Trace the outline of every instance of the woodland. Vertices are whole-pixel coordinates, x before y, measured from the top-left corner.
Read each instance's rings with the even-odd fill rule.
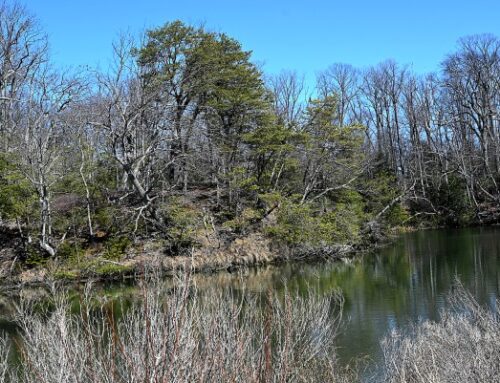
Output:
[[[146,243],[154,243],[154,254],[164,258],[196,255],[202,249],[230,249],[237,240],[265,241],[267,247],[298,256],[330,255],[376,242],[395,229],[497,223],[499,218],[500,146],[500,40],[494,35],[463,36],[435,73],[417,74],[407,65],[388,60],[364,69],[336,62],[318,74],[314,90],[307,87],[303,75],[289,70],[270,75],[252,62],[251,52],[230,36],[176,20],[146,31],[142,37],[120,35],[112,45],[113,59],[106,69],[61,69],[52,62],[49,43],[35,16],[18,4],[2,3],[0,10],[0,199],[1,271],[4,276],[38,268],[56,270],[52,274],[66,279],[88,273],[107,275],[130,271],[125,261],[131,251],[146,252]]]

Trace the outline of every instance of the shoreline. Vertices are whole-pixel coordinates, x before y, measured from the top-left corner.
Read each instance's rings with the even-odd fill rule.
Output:
[[[100,258],[95,259],[95,262],[110,266],[110,272],[101,274],[83,269],[53,270],[49,268],[41,267],[25,270],[19,274],[3,277],[4,282],[0,284],[0,291],[4,292],[20,290],[24,288],[45,287],[54,283],[65,286],[78,286],[89,282],[110,283],[124,281],[137,280],[147,274],[148,270],[155,270],[163,279],[186,273],[209,275],[224,272],[232,273],[241,270],[269,265],[278,265],[289,262],[337,262],[347,259],[352,259],[392,243],[401,235],[412,230],[405,229],[387,233],[376,242],[362,241],[352,244],[317,247],[293,247],[282,244],[277,244],[270,239],[256,233],[236,239],[223,248],[215,249],[211,246],[204,247],[192,250],[190,255],[179,255],[175,256],[162,254],[158,249],[153,249],[158,245],[153,241],[147,240],[135,245],[133,250],[128,252],[121,262]]]
[[[148,270],[155,270],[163,279],[186,273],[209,275],[224,272],[230,273],[249,268],[283,264],[289,262],[336,262],[348,259],[353,259],[391,244],[400,236],[411,232],[440,229],[452,229],[452,227],[408,227],[395,228],[383,233],[374,241],[363,239],[357,243],[340,245],[322,246],[291,246],[277,243],[270,238],[256,232],[235,239],[223,247],[218,247],[211,243],[199,248],[193,248],[190,255],[165,255],[154,240],[143,240],[133,246],[120,261],[102,258],[99,254],[92,259],[93,265],[99,265],[109,272],[101,273],[82,267],[64,268],[64,266],[36,267],[24,270],[16,275],[3,276],[0,291],[4,292],[20,290],[26,288],[46,287],[54,283],[65,286],[79,286],[89,282],[110,283],[125,281],[138,280],[147,274]],[[465,226],[473,228],[497,226],[493,224],[484,225],[476,224]]]

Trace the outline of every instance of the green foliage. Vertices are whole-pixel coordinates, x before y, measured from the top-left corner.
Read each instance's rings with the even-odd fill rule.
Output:
[[[25,255],[25,259],[24,263],[29,267],[42,267],[46,265],[48,261],[48,260],[45,254],[41,252],[40,248],[34,244],[28,244],[26,248]]]
[[[221,116],[237,118],[247,114],[251,110],[261,110],[262,102],[266,93],[260,72],[255,65],[250,62],[250,52],[243,51],[239,42],[224,34],[207,32],[201,28],[196,28],[186,25],[178,20],[166,24],[162,27],[148,31],[146,44],[135,52],[140,66],[144,68],[144,75],[153,86],[161,86],[165,84],[173,85],[175,92],[188,95],[191,100],[198,99],[199,103],[217,112]]]
[[[33,212],[33,207],[37,200],[35,191],[28,181],[15,166],[15,158],[10,158],[6,155],[0,154],[0,216],[11,219],[18,218],[24,219]]]
[[[360,150],[364,140],[364,135],[365,127],[358,125],[339,126],[337,123],[337,104],[338,102],[336,94],[330,94],[321,99],[311,100],[307,108],[308,120],[307,129],[309,145],[317,145],[318,143],[324,148],[337,151],[337,155],[342,155],[348,157],[359,156],[364,153]]]
[[[299,144],[304,142],[306,135],[291,128],[278,123],[274,119],[265,124],[244,135],[244,141],[251,146],[253,154],[253,159],[255,166],[256,180],[260,188],[265,190],[273,188],[287,180],[286,184],[289,185],[291,180],[297,175],[298,167],[298,160],[291,155]]]
[[[85,249],[83,249],[80,243],[76,242],[71,242],[67,241],[60,244],[57,249],[57,257],[62,259],[69,260],[79,260],[85,253]]]
[[[297,196],[282,199],[278,212],[276,224],[266,228],[266,232],[270,235],[280,240],[293,245],[304,244],[310,242],[315,242],[318,226],[318,222],[313,216],[313,208],[308,204],[301,204],[297,202]]]
[[[139,65],[147,69],[143,75],[147,78],[153,86],[165,83],[179,83],[187,87],[183,90],[189,90],[190,84],[188,81],[181,83],[190,58],[198,43],[205,37],[205,33],[200,29],[189,26],[178,20],[167,23],[162,27],[147,31],[147,40],[146,44],[135,51]],[[190,77],[189,82],[195,79]]]
[[[111,156],[109,154],[103,153],[99,161],[90,168],[93,169],[93,182],[89,186],[89,187],[94,198],[103,198],[102,191],[106,189],[114,190],[118,187],[116,180],[118,171],[116,167],[109,165],[114,163]]]
[[[376,215],[381,211],[394,199],[402,193],[398,185],[396,176],[390,171],[383,167],[374,169],[371,175],[364,180],[361,186],[365,191],[367,205],[366,209],[369,215]]]
[[[112,277],[122,275],[132,270],[132,267],[128,265],[122,265],[109,263],[105,263],[96,267],[94,270],[95,273],[101,277]]]
[[[340,192],[334,200],[325,200],[321,203],[300,203],[299,195],[281,199],[275,224],[267,227],[266,232],[270,235],[280,240],[293,245],[307,244],[313,246],[355,242],[359,239],[361,228],[366,219],[364,200],[358,192],[348,190]],[[276,195],[262,196],[268,201],[276,201]]]
[[[246,168],[242,167],[235,167],[227,174],[227,178],[230,190],[241,192],[239,191],[253,191],[257,190],[257,186],[255,185],[256,179],[250,174]]]
[[[101,230],[110,233],[116,232],[123,228],[119,218],[121,217],[122,213],[117,206],[104,206],[96,211],[93,217],[95,225]]]
[[[232,231],[237,234],[243,234],[248,227],[253,223],[262,218],[262,212],[256,209],[250,208],[245,208],[241,213],[234,218],[226,221],[222,225],[223,227]]]
[[[439,187],[429,191],[430,196],[429,197],[435,207],[441,211],[441,216],[438,222],[440,224],[455,226],[465,225],[472,221],[475,210],[468,199],[466,191],[466,181],[457,175],[451,174],[448,178],[448,183],[441,183]]]
[[[295,245],[311,243],[316,244],[319,240],[321,235],[319,229],[319,220],[314,216],[315,212],[311,204],[302,204],[298,202],[299,195],[288,198],[282,198],[278,211],[276,224],[266,228],[267,233],[280,240],[290,244]]]
[[[131,246],[132,242],[128,237],[124,236],[117,236],[113,237],[106,241],[105,245],[104,254],[103,253],[104,258],[112,260],[117,260],[122,258],[126,254],[126,250]]]
[[[199,211],[192,206],[182,202],[182,200],[178,198],[170,198],[167,202],[166,210],[165,213],[168,218],[168,234],[167,253],[174,255],[178,255],[184,253],[197,245],[198,226],[198,222],[200,222],[200,216]]]
[[[341,190],[334,200],[332,210],[326,213],[321,219],[321,228],[323,237],[327,238],[331,236],[330,242],[337,242],[342,243],[359,241],[360,235],[360,231],[367,218],[365,212],[365,202],[362,196],[357,192],[353,190]]]
[[[407,209],[399,203],[392,206],[388,211],[385,216],[386,221],[389,226],[393,227],[402,226],[409,220],[410,216]]]

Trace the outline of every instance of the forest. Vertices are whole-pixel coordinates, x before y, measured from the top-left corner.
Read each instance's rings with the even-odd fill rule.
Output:
[[[0,199],[1,273],[4,277],[33,269],[49,269],[56,278],[76,278],[86,274],[112,275],[131,270],[127,258],[132,253],[156,252],[166,259],[200,256],[262,242],[272,251],[295,256],[330,256],[345,248],[356,248],[378,241],[396,228],[457,226],[498,223],[500,190],[500,40],[492,34],[462,37],[435,73],[417,74],[407,65],[388,60],[364,69],[337,62],[318,74],[315,89],[308,89],[303,75],[289,70],[270,75],[252,61],[252,54],[231,36],[176,20],[146,31],[142,37],[121,34],[112,45],[113,59],[107,68],[60,68],[52,62],[48,39],[34,15],[18,4],[2,3],[0,10]]]

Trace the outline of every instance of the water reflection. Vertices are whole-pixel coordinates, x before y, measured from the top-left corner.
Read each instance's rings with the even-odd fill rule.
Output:
[[[381,357],[379,343],[388,331],[396,327],[405,327],[412,323],[427,319],[438,319],[439,313],[446,305],[446,297],[458,277],[464,285],[481,303],[494,308],[499,290],[500,228],[475,228],[473,229],[424,231],[408,234],[403,236],[393,244],[372,254],[368,254],[361,259],[351,264],[333,265],[289,265],[283,268],[283,273],[289,285],[303,290],[317,279],[322,291],[326,292],[333,289],[340,289],[345,297],[345,326],[338,340],[340,357],[345,361],[360,355],[366,354],[376,361]]]
[[[396,327],[402,327],[426,319],[438,319],[439,311],[446,306],[446,297],[457,276],[465,286],[482,303],[494,308],[499,289],[500,228],[491,228],[423,231],[404,235],[391,245],[348,263],[316,263],[312,264],[296,263],[247,270],[241,274],[220,273],[210,276],[197,275],[194,279],[198,289],[215,286],[261,293],[270,290],[282,291],[285,285],[289,290],[305,293],[312,288],[320,294],[331,294],[340,290],[345,299],[343,329],[338,339],[339,357],[345,362],[366,354],[374,365],[381,357],[380,342],[388,331]],[[138,288],[133,285],[100,285],[97,294],[110,302],[110,308],[118,318],[132,298],[137,297]],[[9,315],[8,301],[12,297],[0,297],[0,329],[14,331],[8,319]],[[79,291],[73,292],[77,311]],[[167,280],[166,287],[172,285],[173,281]]]

